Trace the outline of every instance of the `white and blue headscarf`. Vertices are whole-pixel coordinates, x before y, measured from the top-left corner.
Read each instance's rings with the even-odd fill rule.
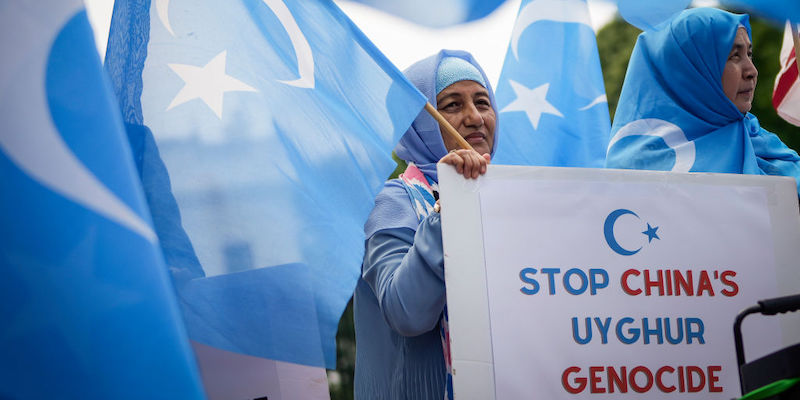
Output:
[[[777,136],[761,128],[755,116],[749,113],[742,114],[725,95],[722,88],[722,74],[739,26],[743,26],[751,36],[748,16],[729,13],[715,8],[696,8],[686,10],[661,29],[643,32],[638,38],[631,56],[612,128],[606,163],[609,168],[664,170],[682,172],[710,172],[783,175],[800,179],[800,157],[780,141]]]
[[[428,98],[428,102],[436,108],[436,96],[441,89],[459,80],[475,80],[487,89],[493,109],[498,115],[494,93],[483,70],[469,52],[454,50],[441,50],[439,53],[417,62],[404,71],[407,78]],[[394,150],[398,157],[417,166],[432,183],[438,182],[436,163],[448,153],[442,138],[439,125],[433,117],[423,110],[401,138]],[[395,228],[408,228],[416,231],[419,221],[418,217],[409,200],[409,196],[398,179],[388,182],[376,198],[376,204],[365,226],[365,232],[367,239],[379,230]],[[458,71],[458,77],[449,77],[437,74],[443,62],[449,65],[445,70]],[[495,126],[495,132],[491,156],[497,147],[499,120]],[[464,68],[462,59],[476,69]],[[457,58],[461,60],[449,60],[450,58]]]

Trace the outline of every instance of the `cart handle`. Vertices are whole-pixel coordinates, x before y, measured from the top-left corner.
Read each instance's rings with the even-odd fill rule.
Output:
[[[734,323],[734,336],[740,382],[740,389],[744,395],[744,385],[741,374],[741,368],[745,363],[745,357],[741,329],[741,325],[745,317],[750,314],[759,313],[766,315],[772,315],[800,310],[800,294],[786,296],[762,300],[758,301],[758,305],[749,307],[738,314]]]

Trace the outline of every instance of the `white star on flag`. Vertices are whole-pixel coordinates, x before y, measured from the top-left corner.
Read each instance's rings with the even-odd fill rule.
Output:
[[[552,114],[563,118],[563,114],[545,99],[549,88],[549,83],[542,84],[533,90],[513,80],[508,80],[517,98],[500,111],[505,112],[522,111],[526,113],[534,129],[538,129],[538,124],[542,114]]]
[[[222,120],[223,102],[223,93],[231,91],[245,91],[256,92],[257,90],[225,73],[226,57],[226,51],[222,51],[203,67],[180,64],[167,64],[185,83],[184,87],[180,90],[167,108],[169,110],[179,105],[194,99],[200,99],[216,114],[218,118]]]

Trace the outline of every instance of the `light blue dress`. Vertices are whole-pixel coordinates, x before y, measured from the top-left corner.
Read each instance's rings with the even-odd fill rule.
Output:
[[[354,298],[354,310],[356,338],[355,400],[388,399],[443,399],[445,394],[446,372],[439,327],[445,303],[445,291],[440,214],[433,212],[420,222],[402,183],[396,179],[388,182],[376,198],[376,204],[365,226],[366,246],[361,278],[356,287]],[[447,153],[436,121],[423,110],[394,149],[399,157],[415,164],[432,182],[437,182],[436,163]],[[411,82],[436,106],[435,77],[441,58],[451,56],[463,58],[478,68],[484,79],[488,82],[481,68],[467,52],[445,50],[415,64],[404,72]],[[487,87],[493,107],[495,103],[492,89]]]

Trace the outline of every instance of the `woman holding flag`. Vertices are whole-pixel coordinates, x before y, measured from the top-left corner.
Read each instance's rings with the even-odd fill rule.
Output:
[[[734,14],[714,8],[687,9],[663,27],[640,34],[633,50],[612,128],[612,138],[609,143],[606,166],[612,168],[667,170],[682,172],[710,172],[779,175],[795,177],[800,188],[800,157],[775,135],[761,128],[757,118],[750,113],[758,72],[752,61],[751,33],[748,16]]]
[[[444,271],[436,169],[437,162],[453,165],[466,178],[476,178],[484,173],[496,146],[496,114],[494,94],[483,71],[470,54],[462,51],[442,51],[418,62],[404,72],[409,79],[473,149],[462,149],[455,138],[448,136],[431,115],[423,110],[400,140],[395,149],[396,155],[410,163],[408,169],[397,179],[388,181],[376,198],[375,206],[365,226],[366,245],[361,277],[355,290],[354,307],[357,348],[356,352],[355,399],[441,399],[450,393],[449,357],[445,301]]]

